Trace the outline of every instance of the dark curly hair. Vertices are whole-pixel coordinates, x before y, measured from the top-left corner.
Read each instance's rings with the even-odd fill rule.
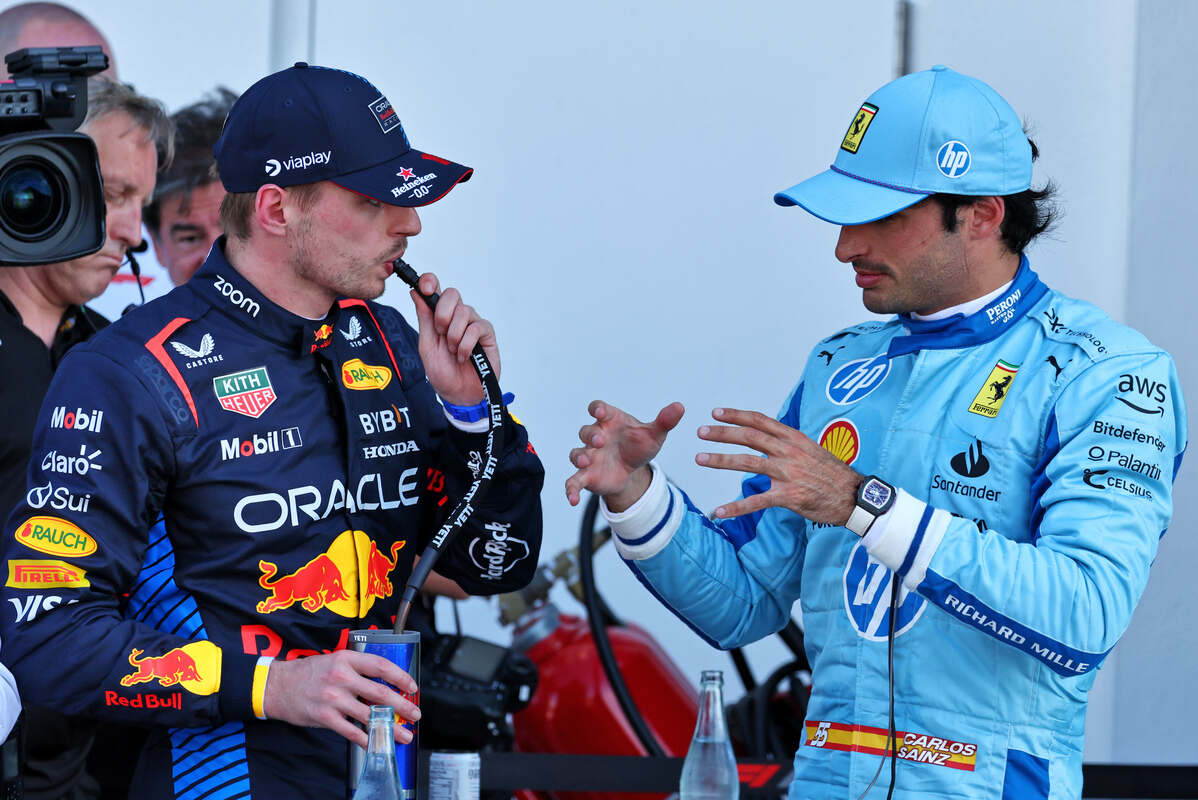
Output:
[[[221,134],[226,116],[239,95],[223,87],[218,87],[197,102],[184,107],[170,116],[175,130],[173,161],[165,171],[159,173],[153,196],[143,213],[145,224],[156,233],[161,222],[161,204],[164,197],[182,192],[184,207],[188,205],[193,190],[215,180],[213,147]]]
[[[1057,187],[1049,180],[1041,189],[1029,189],[1013,194],[1003,196],[1005,207],[1005,215],[1000,227],[1001,238],[1005,246],[1011,253],[1021,254],[1033,239],[1050,229],[1059,218],[1059,211],[1055,202]],[[978,201],[976,196],[937,193],[932,196],[942,210],[944,229],[950,233],[956,231],[959,209]],[[1039,157],[1038,148],[1029,137],[1033,161]]]

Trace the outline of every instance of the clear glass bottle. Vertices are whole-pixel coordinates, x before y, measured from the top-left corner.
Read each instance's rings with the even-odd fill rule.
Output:
[[[362,771],[352,800],[400,800],[401,796],[395,751],[394,733],[393,729],[395,713],[392,707],[371,705],[368,729],[369,738]]]
[[[736,763],[729,738],[722,699],[723,674],[719,670],[706,670],[701,673],[701,690],[697,723],[691,743],[684,761],[679,790],[680,800],[736,800],[739,796],[739,783]]]

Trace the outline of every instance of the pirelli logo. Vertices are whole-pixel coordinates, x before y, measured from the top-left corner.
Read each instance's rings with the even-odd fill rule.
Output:
[[[29,589],[52,588],[81,588],[90,586],[85,570],[61,560],[34,560],[10,559],[8,563],[8,578],[5,585],[10,588]]]
[[[896,731],[896,757],[904,760],[967,771],[974,771],[976,763],[977,745],[914,732]],[[806,746],[832,750],[852,751],[876,755],[889,755],[888,740],[888,731],[882,728],[817,721],[806,721]]]

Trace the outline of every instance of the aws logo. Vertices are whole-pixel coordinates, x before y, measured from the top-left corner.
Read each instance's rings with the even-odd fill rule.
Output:
[[[1117,386],[1117,391],[1121,394],[1133,394],[1133,401],[1121,396],[1114,398],[1126,406],[1142,414],[1149,415],[1164,415],[1164,405],[1166,401],[1166,391],[1168,384],[1132,374],[1121,374]]]
[[[390,383],[392,376],[391,370],[385,367],[366,364],[359,359],[353,359],[343,364],[341,369],[344,386],[353,390],[380,390],[384,388]]]

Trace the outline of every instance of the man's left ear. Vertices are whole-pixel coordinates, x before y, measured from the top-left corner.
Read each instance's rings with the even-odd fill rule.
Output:
[[[1000,228],[1005,215],[1005,200],[999,196],[986,196],[979,198],[969,206],[970,213],[967,222],[967,231],[971,238],[978,239],[986,239],[997,233],[1001,234]]]

